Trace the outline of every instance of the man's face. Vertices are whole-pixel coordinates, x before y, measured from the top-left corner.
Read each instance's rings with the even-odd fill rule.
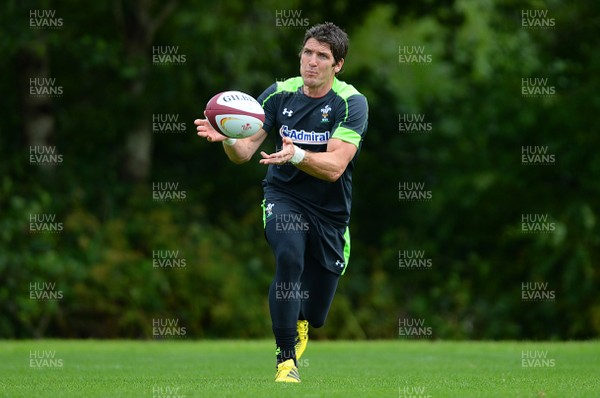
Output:
[[[322,43],[313,38],[309,38],[302,49],[300,63],[300,73],[303,78],[304,84],[310,88],[323,86],[333,80],[336,72],[339,72],[343,63],[343,59],[336,65],[329,44]]]

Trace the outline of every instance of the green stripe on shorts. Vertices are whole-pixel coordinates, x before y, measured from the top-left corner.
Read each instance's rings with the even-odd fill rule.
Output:
[[[351,241],[349,228],[348,225],[344,234],[344,241],[345,241],[343,253],[344,255],[345,266],[343,271],[342,271],[341,275],[344,275],[348,266],[350,257],[350,252],[351,246],[350,239]]]

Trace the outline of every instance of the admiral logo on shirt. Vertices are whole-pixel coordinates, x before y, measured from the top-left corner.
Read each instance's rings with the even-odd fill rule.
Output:
[[[314,145],[326,144],[329,139],[331,134],[330,131],[320,132],[310,131],[291,129],[286,125],[282,125],[280,129],[280,133],[281,137],[288,137],[292,139],[295,143],[299,143],[303,144]]]

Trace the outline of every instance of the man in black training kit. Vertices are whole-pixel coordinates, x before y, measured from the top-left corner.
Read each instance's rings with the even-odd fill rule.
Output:
[[[196,119],[198,135],[212,142],[223,142],[223,148],[230,160],[238,164],[249,161],[270,132],[275,132],[276,152],[271,154],[261,152],[261,164],[268,165],[264,187],[263,215],[266,238],[273,251],[276,262],[276,272],[269,291],[269,301],[272,326],[276,342],[277,370],[275,382],[300,382],[297,364],[307,345],[309,324],[317,328],[324,324],[335,293],[339,278],[347,269],[350,250],[349,229],[352,187],[352,172],[367,129],[368,107],[366,98],[353,87],[337,79],[336,75],[342,70],[350,41],[345,32],[332,23],[323,23],[307,29],[300,55],[300,76],[270,85],[257,99],[265,111],[265,123],[259,133],[244,139],[229,139],[214,130],[206,120]]]

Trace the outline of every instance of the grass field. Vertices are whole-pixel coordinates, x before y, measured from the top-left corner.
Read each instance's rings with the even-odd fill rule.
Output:
[[[274,344],[268,341],[121,341],[41,340],[37,341],[0,341],[0,394],[4,397],[187,397],[422,397],[600,397],[600,342],[437,342],[425,341],[311,342],[300,364],[301,384],[274,384]]]

